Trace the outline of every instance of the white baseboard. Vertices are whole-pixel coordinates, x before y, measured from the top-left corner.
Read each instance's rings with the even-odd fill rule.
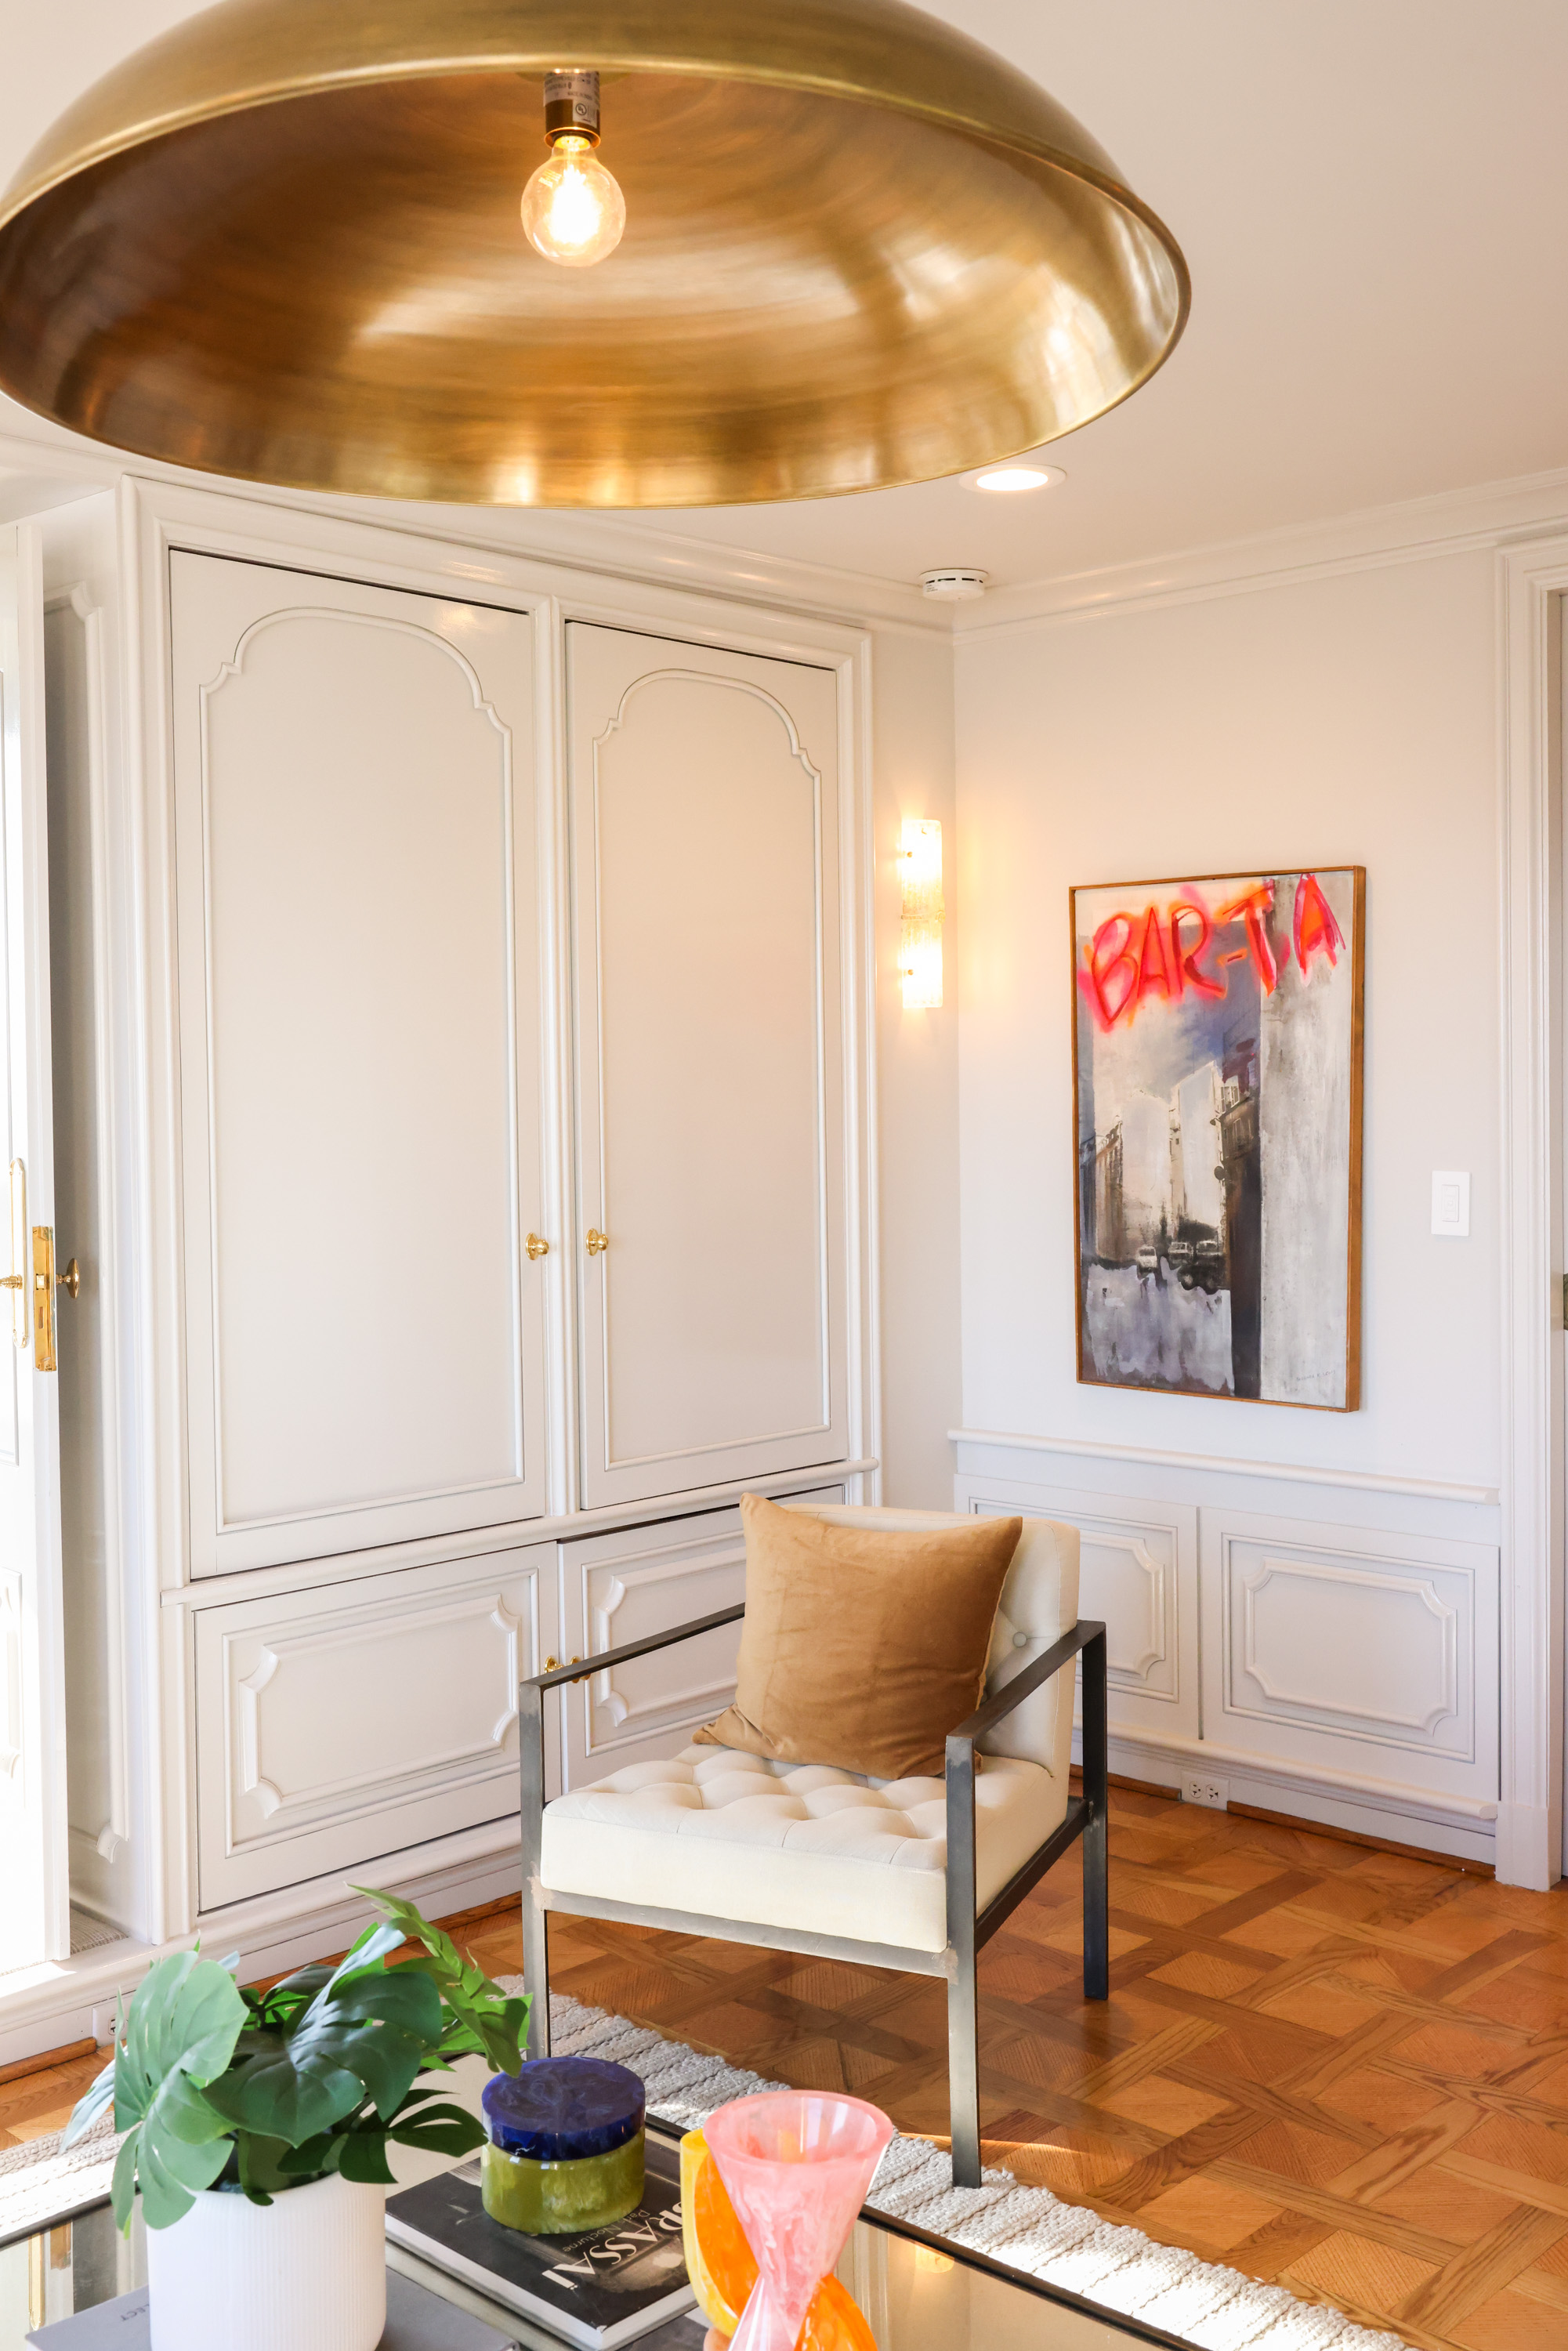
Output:
[[[1229,1801],[1365,1836],[1492,1865],[1499,1867],[1498,1807],[1477,1801],[1435,1795],[1428,1791],[1312,1767],[1294,1766],[1218,1743],[1113,1731],[1109,1743],[1112,1773],[1176,1789],[1197,1763],[1228,1780]]]
[[[10,1991],[0,1978],[0,2065],[15,2063],[92,2037],[103,2044],[111,2037],[116,1992],[129,1996],[150,1967],[167,1951],[190,1947],[188,1936],[159,1948],[122,1939],[67,1960],[17,1972]],[[279,1895],[203,1915],[196,1927],[204,1952],[217,1959],[239,1950],[243,1980],[275,1975],[346,1947],[368,1921],[368,1906],[341,1876],[308,1882]],[[520,1890],[520,1860],[515,1825],[506,1822],[445,1842],[445,1847],[427,1846],[369,1865],[354,1876],[417,1903],[428,1917],[440,1917],[502,1899]]]

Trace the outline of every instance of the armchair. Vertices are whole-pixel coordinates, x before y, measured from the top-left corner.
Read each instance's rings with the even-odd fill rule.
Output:
[[[954,2184],[977,2186],[981,2178],[977,2034],[977,1953],[1073,1842],[1082,1839],[1084,1997],[1108,1997],[1107,1734],[1104,1625],[1077,1621],[1078,1531],[1028,1519],[1003,1590],[982,1704],[946,1738],[944,1780],[875,1784],[832,1768],[776,1764],[719,1748],[690,1747],[666,1762],[637,1765],[545,1803],[544,1727],[546,1693],[744,1617],[744,1603],[520,1683],[523,1965],[533,2000],[528,2053],[549,2052],[548,1914],[597,1917],[945,1978],[947,1987],[949,2095]],[[814,1510],[831,1522],[895,1530],[952,1524],[950,1515],[844,1507]],[[1071,1667],[1083,1655],[1082,1795],[1071,1798]]]

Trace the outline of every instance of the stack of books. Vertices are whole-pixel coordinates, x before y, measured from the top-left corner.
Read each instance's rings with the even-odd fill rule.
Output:
[[[390,2196],[385,2215],[389,2241],[580,2351],[615,2351],[636,2341],[647,2351],[697,2351],[705,2326],[687,2277],[682,2237],[678,2148],[647,2134],[644,2197],[636,2210],[604,2227],[569,2236],[532,2237],[494,2222],[482,2208],[478,2159]]]

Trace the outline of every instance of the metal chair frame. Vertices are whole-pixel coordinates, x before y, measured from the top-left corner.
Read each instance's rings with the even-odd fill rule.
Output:
[[[705,1916],[546,1888],[540,1876],[545,1787],[544,1703],[546,1692],[740,1620],[745,1603],[520,1682],[518,1695],[521,1786],[522,1908],[525,1983],[533,1995],[528,2042],[529,2056],[549,2054],[548,1915],[553,1911],[945,1978],[947,1985],[948,2056],[953,2173],[956,2186],[978,2187],[981,2179],[977,2032],[977,1954],[1074,1841],[1082,1838],[1084,1997],[1103,2001],[1109,1991],[1106,1640],[1104,1624],[1082,1620],[979,1707],[946,1741],[946,1943],[934,1951]],[[1070,1800],[1065,1818],[981,1912],[976,1909],[975,1744],[1057,1673],[1070,1667],[1082,1653],[1082,1795]]]

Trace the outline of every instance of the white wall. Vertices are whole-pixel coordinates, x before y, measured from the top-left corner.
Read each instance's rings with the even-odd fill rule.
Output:
[[[953,665],[949,641],[943,635],[882,630],[874,636],[873,700],[873,848],[879,1097],[883,1500],[904,1508],[952,1508],[952,1455],[946,1433],[957,1423],[959,1405],[958,1165],[958,993],[954,955],[956,918]],[[945,1006],[925,1011],[904,1010],[898,967],[900,898],[898,862],[902,819],[935,818],[944,826]]]
[[[1479,551],[1145,610],[1021,626],[961,638],[956,653],[962,965],[963,1408],[967,1426],[1490,1487],[1499,1478],[1498,853],[1492,558]],[[1367,868],[1363,1410],[1344,1416],[1237,1402],[1104,1391],[1074,1380],[1070,885],[1354,862]],[[1472,1171],[1472,1238],[1430,1237],[1431,1169]]]
[[[1401,561],[966,632],[956,646],[960,895],[963,1426],[956,1469],[961,1505],[1039,1510],[1077,1522],[1083,1533],[1082,1613],[1109,1624],[1113,1770],[1179,1786],[1193,1773],[1236,1802],[1490,1862],[1504,1858],[1499,1833],[1500,1003],[1495,601],[1490,548]],[[1079,1385],[1075,1377],[1070,886],[1354,863],[1367,869],[1362,1409],[1350,1415]],[[1472,1238],[1438,1240],[1429,1231],[1432,1169],[1471,1171]]]

